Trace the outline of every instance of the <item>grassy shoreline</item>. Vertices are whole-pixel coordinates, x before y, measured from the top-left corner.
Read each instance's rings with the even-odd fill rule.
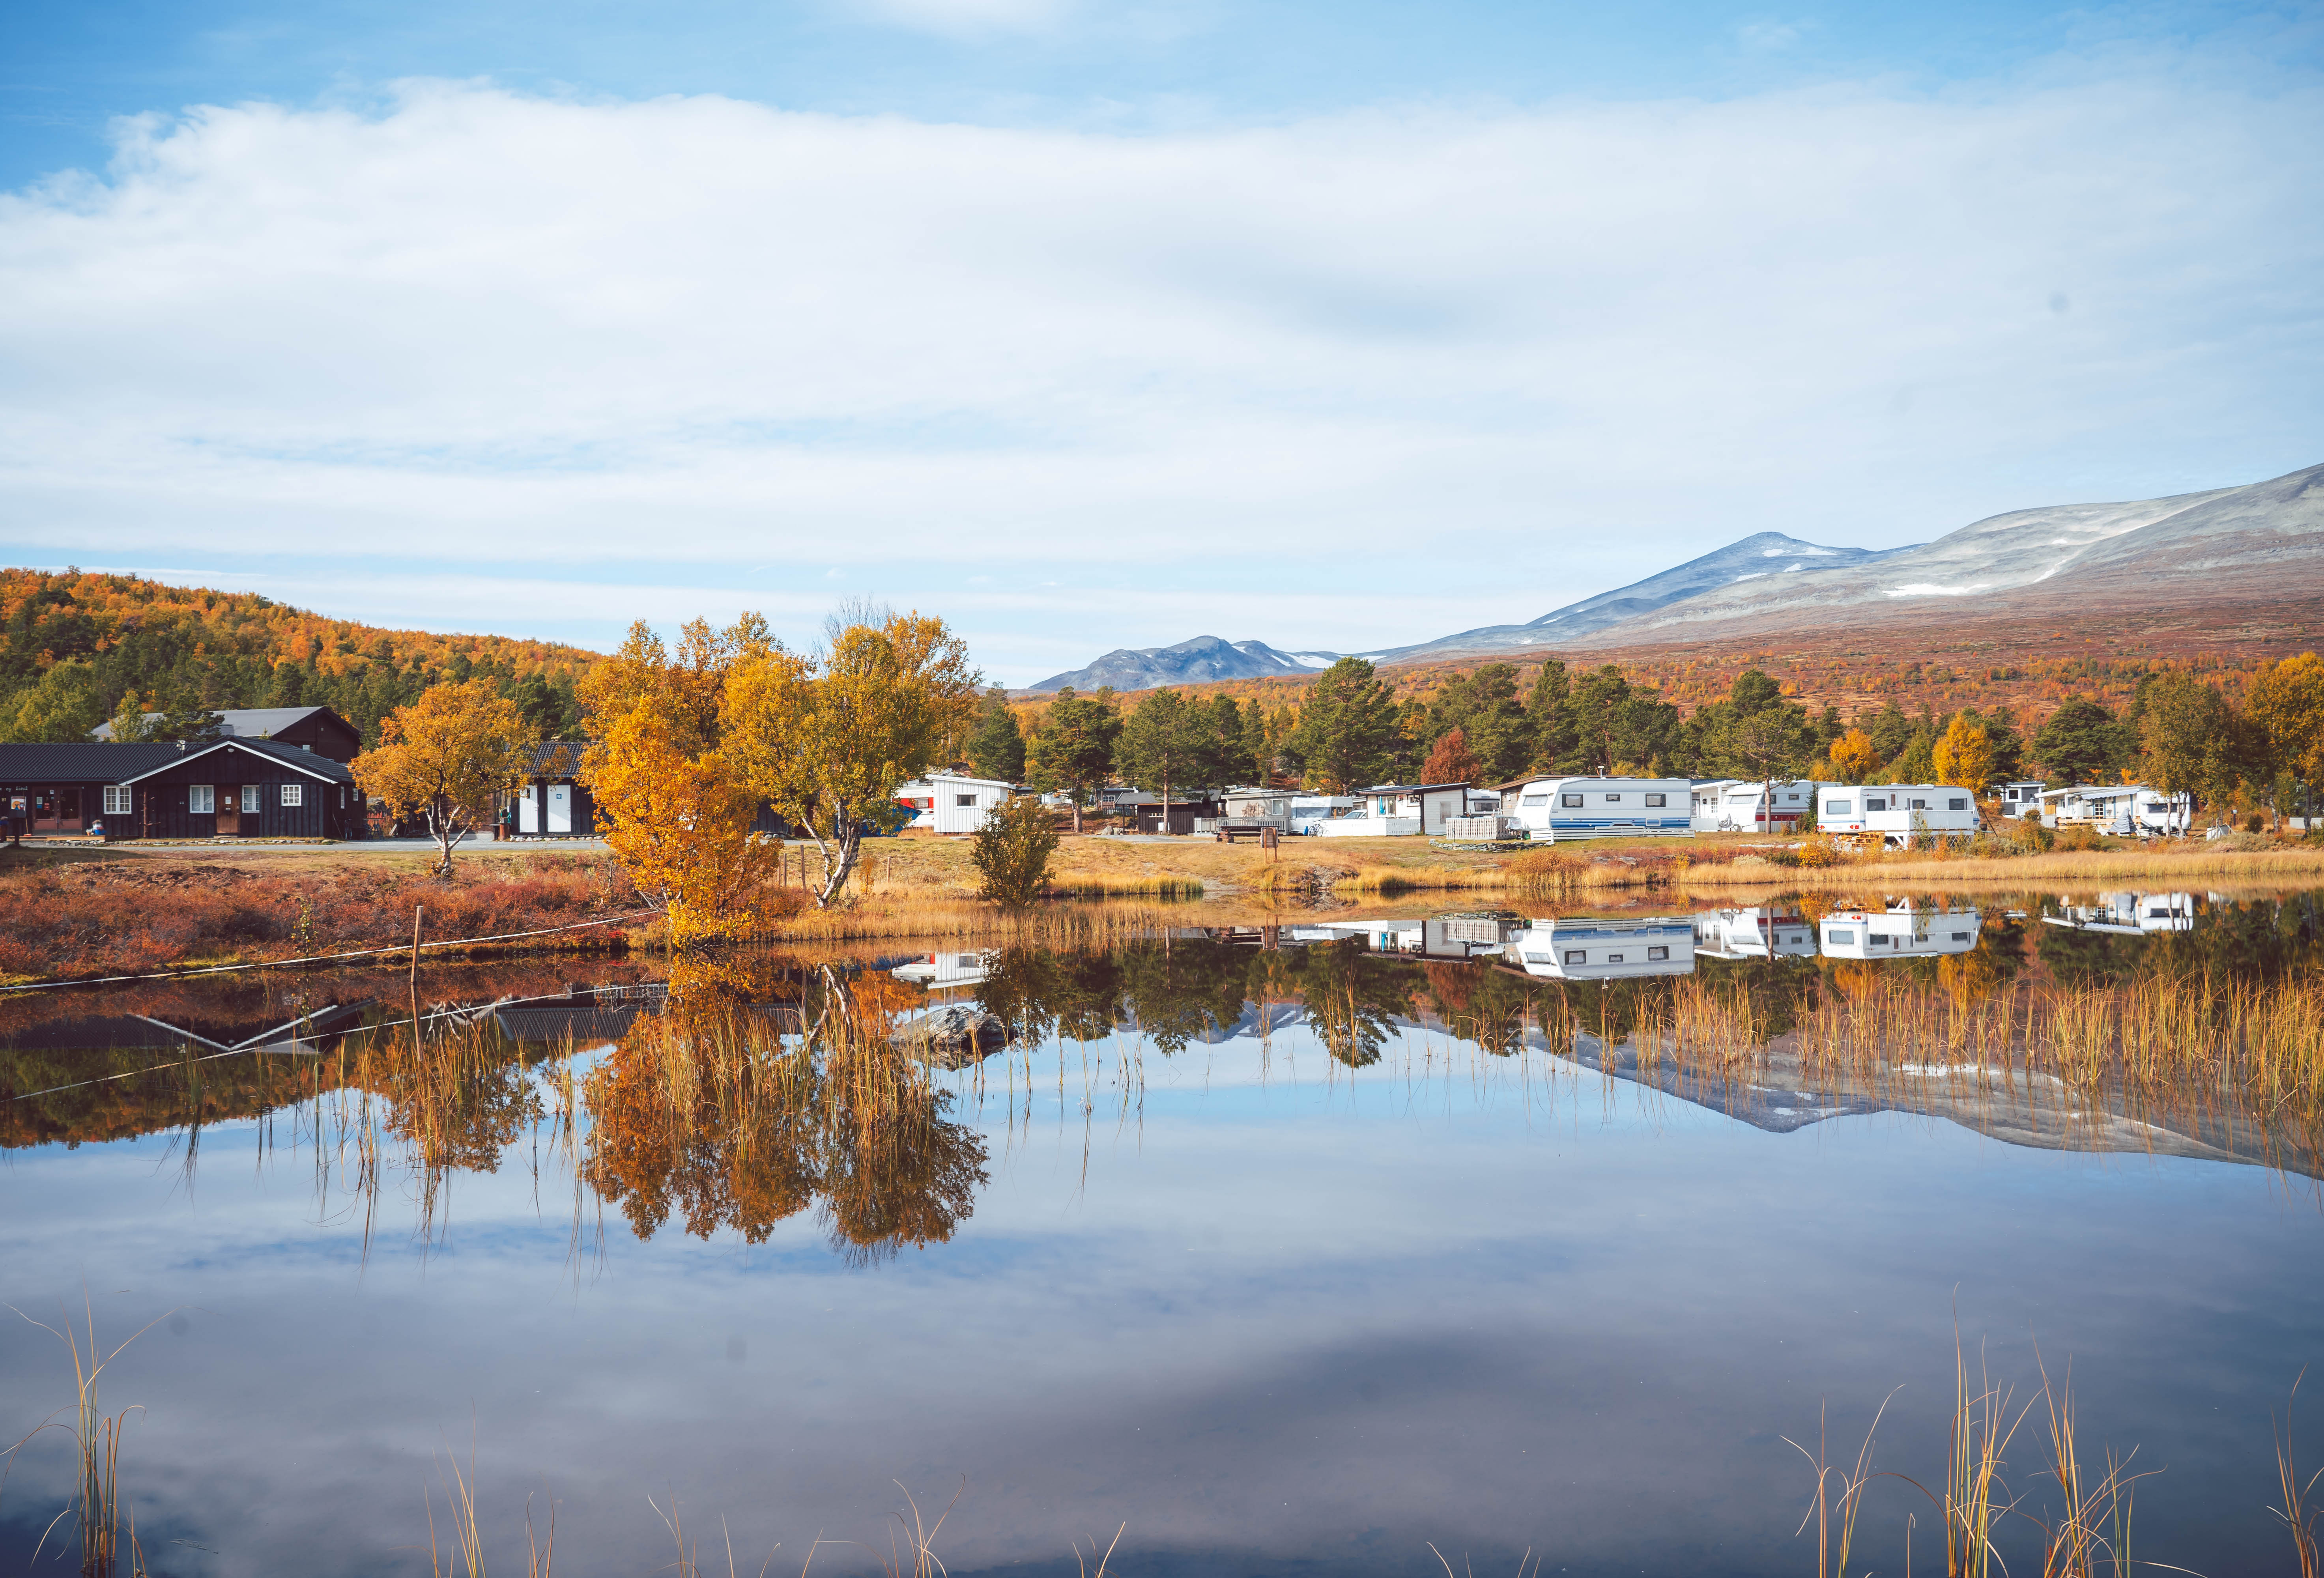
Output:
[[[1292,839],[1275,852],[1203,839],[1139,841],[1096,835],[1066,836],[1053,864],[1052,903],[1014,918],[979,900],[967,841],[918,835],[879,841],[868,850],[848,900],[831,909],[814,909],[798,889],[782,890],[759,941],[974,940],[1091,941],[1142,927],[1280,924],[1323,910],[1348,918],[1402,899],[1515,909],[1543,903],[1735,901],[1804,890],[1825,893],[2142,887],[2236,891],[2324,885],[2324,846],[2275,842],[2242,849],[2200,843],[1995,856],[1902,852],[1831,855],[1783,842],[1729,834],[1683,840],[1609,841],[1514,851],[1461,849],[1417,840]],[[415,908],[425,909],[425,936],[437,940],[531,931],[639,910],[644,904],[604,852],[488,845],[463,854],[448,884],[428,876],[426,854],[341,846],[261,846],[0,852],[0,985],[138,972],[271,962],[408,943]],[[459,951],[478,957],[615,953],[662,945],[658,921],[634,919]]]

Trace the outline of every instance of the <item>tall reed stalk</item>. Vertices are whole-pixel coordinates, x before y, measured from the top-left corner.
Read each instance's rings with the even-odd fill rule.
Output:
[[[136,1537],[134,1514],[125,1512],[121,1494],[120,1453],[128,1415],[143,1410],[139,1404],[108,1415],[100,1405],[98,1382],[106,1367],[142,1335],[175,1311],[165,1312],[108,1352],[103,1350],[95,1329],[93,1306],[85,1294],[83,1321],[77,1326],[68,1312],[60,1328],[16,1312],[23,1319],[58,1338],[68,1348],[76,1382],[72,1425],[61,1426],[53,1414],[6,1451],[11,1468],[16,1453],[45,1429],[66,1428],[74,1441],[77,1472],[73,1500],[45,1529],[32,1556],[35,1561],[59,1524],[71,1518],[79,1537],[82,1578],[145,1578],[144,1556]]]

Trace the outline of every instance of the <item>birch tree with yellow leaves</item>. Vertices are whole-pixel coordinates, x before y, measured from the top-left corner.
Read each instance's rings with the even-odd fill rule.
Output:
[[[722,721],[726,752],[741,783],[770,802],[823,854],[825,877],[815,898],[826,908],[842,893],[856,864],[868,817],[889,807],[902,784],[924,774],[975,715],[981,682],[963,642],[938,617],[866,612],[831,631],[825,651],[812,657],[771,649],[739,660],[726,678]]]

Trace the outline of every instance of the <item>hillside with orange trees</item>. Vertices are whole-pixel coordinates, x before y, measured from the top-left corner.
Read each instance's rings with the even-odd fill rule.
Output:
[[[503,637],[386,629],[330,618],[257,595],[174,586],[134,577],[69,570],[60,573],[0,568],[0,740],[77,739],[114,714],[132,693],[150,710],[326,705],[336,708],[374,742],[379,719],[438,679],[493,678],[541,727],[557,734],[578,722],[572,700],[574,679],[596,654],[568,645]]]

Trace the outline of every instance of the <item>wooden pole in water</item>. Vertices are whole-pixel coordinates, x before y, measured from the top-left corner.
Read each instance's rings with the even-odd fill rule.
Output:
[[[416,905],[410,974],[410,994],[415,1052],[420,1048],[420,1018],[417,987],[418,969],[420,961],[422,921],[425,906]]]

